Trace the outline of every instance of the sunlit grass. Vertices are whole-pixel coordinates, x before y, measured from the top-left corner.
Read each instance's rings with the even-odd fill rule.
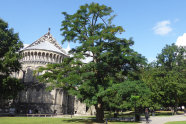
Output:
[[[169,116],[173,115],[173,112],[171,111],[156,111],[155,114],[157,116]],[[183,114],[183,111],[178,111],[177,114]]]
[[[176,121],[172,122],[168,122],[164,124],[186,124],[186,121]]]
[[[34,117],[0,117],[0,124],[96,124],[95,119],[85,119],[71,118],[73,119],[69,118],[56,118]],[[129,122],[108,122],[108,124],[137,124],[139,123]]]

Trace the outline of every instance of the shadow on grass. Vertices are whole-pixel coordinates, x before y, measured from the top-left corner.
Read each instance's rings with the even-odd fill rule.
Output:
[[[134,117],[135,115],[135,113],[131,111],[132,112],[125,113],[121,112],[123,113],[118,113],[117,118],[124,117]],[[111,113],[107,111],[106,113],[105,111],[105,118],[113,118],[115,113],[113,112]]]
[[[141,123],[139,122],[126,121],[107,121],[110,123],[119,123],[126,124],[124,123],[128,124],[128,123],[132,124]]]
[[[83,118],[79,119],[77,118],[74,118],[70,119],[66,119],[62,120],[62,122],[71,123],[79,123],[88,124],[92,124],[96,123],[96,120],[93,118],[87,118],[89,119],[85,118],[87,119]]]
[[[61,121],[64,123],[75,123],[79,124],[77,123],[86,124],[99,124],[104,123],[105,124],[106,122],[106,121],[104,122],[96,122],[96,120],[94,119],[69,119]],[[125,124],[123,123],[130,124],[135,124],[138,122],[124,121],[107,121],[108,122],[106,123],[115,124],[119,124],[117,123]]]

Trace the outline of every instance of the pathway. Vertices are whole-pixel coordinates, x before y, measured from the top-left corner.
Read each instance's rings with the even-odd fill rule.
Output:
[[[176,115],[172,116],[150,116],[150,117],[149,121],[150,120],[149,124],[163,124],[167,122],[174,121],[186,121],[186,116],[182,115]],[[145,119],[146,118],[142,118],[142,124],[146,124]]]

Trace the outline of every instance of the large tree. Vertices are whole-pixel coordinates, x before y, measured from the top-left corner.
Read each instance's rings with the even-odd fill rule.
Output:
[[[14,33],[12,28],[10,29],[8,28],[8,24],[1,19],[0,20],[0,99],[11,99],[15,98],[18,92],[21,88],[22,87],[21,83],[18,79],[11,77],[11,74],[14,72],[18,72],[21,68],[21,64],[19,61],[21,57],[19,53],[19,51],[23,46],[22,42],[20,41],[17,33]]]
[[[62,87],[67,90],[71,94],[77,96],[77,98],[88,105],[94,105],[96,110],[96,117],[97,121],[103,121],[104,115],[104,106],[109,104],[107,99],[106,101],[109,92],[104,91],[109,88],[111,89],[114,84],[119,84],[127,80],[138,80],[138,73],[139,69],[145,60],[142,56],[130,48],[134,43],[131,39],[118,38],[117,35],[122,33],[124,30],[121,26],[117,26],[112,24],[112,19],[115,17],[112,14],[113,10],[109,7],[95,3],[91,3],[90,5],[86,4],[84,6],[80,6],[80,9],[75,13],[71,15],[63,12],[66,20],[62,21],[62,26],[61,30],[64,37],[63,43],[69,41],[78,43],[77,47],[71,50],[73,57],[64,59],[63,63],[61,64],[48,65],[46,68],[40,68],[39,71],[50,70],[45,73],[38,78],[43,82],[50,82],[52,87]],[[86,63],[85,64],[83,60],[88,57],[90,62]]]
[[[108,101],[110,107],[115,108],[120,110],[125,109],[125,110],[134,108],[134,107],[138,108],[142,108],[150,106],[151,101],[150,96],[151,98],[151,92],[150,90],[145,83],[139,80],[133,80],[135,81],[127,80],[126,81],[119,83],[113,84],[112,87],[107,88],[104,92],[106,94],[108,94],[104,97],[106,98],[105,101]]]
[[[163,48],[161,53],[157,55],[157,61],[147,68],[143,76],[144,81],[145,81],[152,91],[153,93],[152,97],[153,101],[158,103],[164,106],[165,107],[174,107],[175,109],[180,105],[185,105],[186,101],[185,97],[184,97],[186,93],[186,64],[185,55],[186,51],[183,47],[179,47],[173,44],[171,45],[167,45]]]

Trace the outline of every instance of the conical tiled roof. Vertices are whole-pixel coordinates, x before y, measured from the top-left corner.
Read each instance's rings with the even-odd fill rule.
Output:
[[[59,53],[65,54],[65,55],[67,54],[65,50],[60,46],[50,33],[49,31],[48,33],[47,33],[37,40],[22,50],[44,50],[53,51]]]

